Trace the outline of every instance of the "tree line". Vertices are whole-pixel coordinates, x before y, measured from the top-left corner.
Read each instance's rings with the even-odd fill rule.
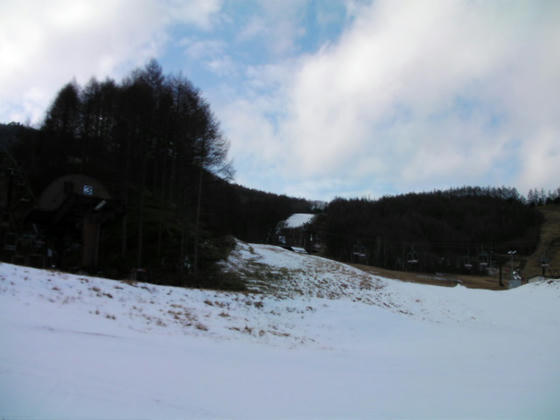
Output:
[[[560,204],[560,187],[556,188],[558,189],[546,191],[543,188],[539,189],[535,188],[529,190],[526,198],[526,202],[530,205],[535,206],[541,206],[549,204]]]

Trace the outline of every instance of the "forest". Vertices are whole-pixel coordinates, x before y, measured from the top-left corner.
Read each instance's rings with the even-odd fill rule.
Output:
[[[412,193],[375,200],[351,199],[336,199],[330,203],[324,216],[320,219],[318,228],[325,238],[327,252],[330,257],[345,261],[359,262],[393,269],[432,272],[452,272],[485,273],[489,265],[499,265],[507,260],[507,251],[514,250],[523,255],[531,255],[538,243],[542,216],[536,209],[534,204],[530,203],[513,188],[499,188],[463,187],[448,190],[423,193]]]
[[[152,59],[145,67],[135,70],[120,83],[110,79],[101,82],[93,79],[83,87],[72,81],[61,88],[46,114],[45,120],[38,130],[16,124],[1,125],[0,136],[2,145],[24,177],[35,198],[55,179],[67,174],[86,174],[100,181],[123,206],[119,217],[104,226],[99,249],[99,271],[108,276],[123,277],[134,267],[148,271],[150,280],[162,283],[230,288],[239,286],[220,275],[213,264],[225,256],[233,246],[233,236],[245,240],[265,242],[278,221],[293,213],[310,211],[309,201],[249,189],[230,182],[233,174],[232,163],[227,161],[228,144],[210,107],[200,92],[182,75],[164,75],[159,64]],[[74,237],[54,238],[57,232],[43,232],[50,247],[57,248],[59,269],[74,270],[79,269],[79,258],[72,255],[71,249],[80,241],[80,232],[76,230]],[[21,225],[18,237],[31,228]]]

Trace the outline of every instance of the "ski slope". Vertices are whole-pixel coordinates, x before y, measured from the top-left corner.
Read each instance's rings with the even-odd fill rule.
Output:
[[[297,228],[302,227],[306,224],[310,223],[316,215],[315,214],[301,213],[295,213],[285,220],[285,227],[288,228]]]
[[[418,285],[379,278],[343,264],[312,256],[297,254],[274,246],[239,243],[223,268],[245,277],[251,293],[234,293],[186,289],[120,281],[0,264],[0,419],[63,419],[306,418],[558,418],[560,414],[560,284],[541,282],[502,292]]]

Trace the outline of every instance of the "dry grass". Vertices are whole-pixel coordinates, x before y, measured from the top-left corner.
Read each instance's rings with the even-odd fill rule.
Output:
[[[408,282],[451,287],[455,286],[459,283],[469,288],[476,288],[494,290],[500,290],[505,288],[499,286],[499,281],[497,277],[454,274],[433,274],[409,272],[398,271],[358,264],[351,264],[355,267],[372,274],[383,277]]]
[[[208,327],[205,325],[199,322],[200,323],[196,323],[195,326],[198,330],[204,331],[208,331]]]
[[[114,297],[109,293],[103,292],[100,288],[96,287],[92,287],[89,289],[95,293],[97,297],[104,297],[104,296],[112,299]]]
[[[125,284],[130,286],[137,287],[137,282],[133,280],[127,279],[123,279],[125,280],[120,280],[121,283]]]

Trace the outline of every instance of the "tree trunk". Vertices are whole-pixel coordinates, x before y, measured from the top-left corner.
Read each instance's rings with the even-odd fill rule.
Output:
[[[198,269],[199,247],[200,225],[201,202],[202,192],[203,168],[204,167],[200,167],[197,196],[197,200],[195,218],[194,246],[193,265],[193,271],[196,277],[198,274]]]
[[[183,190],[183,199],[182,206],[177,206],[182,218],[181,233],[179,252],[179,271],[180,281],[182,286],[186,286],[185,281],[184,269],[185,267],[186,239],[187,217],[187,211],[186,207],[187,197],[186,190]]]
[[[164,221],[167,211],[166,191],[165,178],[165,156],[163,156],[160,174],[161,179],[160,184],[159,198],[160,202],[160,215],[158,224],[157,237],[157,254],[159,263],[161,264],[162,238]]]
[[[130,142],[130,134],[127,134],[125,153],[124,160],[125,158],[125,164],[123,180],[123,199],[125,210],[125,214],[123,218],[122,224],[121,251],[121,257],[125,259],[128,249],[127,237],[128,211],[129,180],[130,162],[131,159],[130,152],[131,147]]]
[[[140,197],[139,201],[138,218],[137,243],[137,268],[142,268],[143,246],[143,228],[144,223],[143,216],[144,218],[145,196],[146,172],[146,153],[142,153],[141,176],[141,181],[139,190]]]

